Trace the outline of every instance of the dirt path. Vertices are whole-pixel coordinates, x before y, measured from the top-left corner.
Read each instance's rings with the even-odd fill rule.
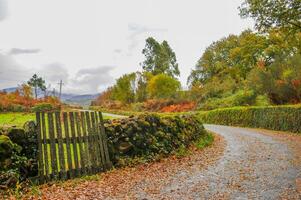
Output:
[[[72,181],[56,186],[48,186],[41,189],[43,199],[301,199],[301,137],[297,135],[273,133],[269,131],[250,129],[228,127],[224,126],[206,125],[207,129],[217,133],[223,137],[218,137],[212,146],[201,151],[194,151],[192,155],[180,159],[170,158],[155,163],[117,170],[104,174],[100,180],[85,181],[76,183]]]

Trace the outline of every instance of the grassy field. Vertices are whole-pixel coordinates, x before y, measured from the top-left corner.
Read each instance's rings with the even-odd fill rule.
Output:
[[[33,113],[0,113],[0,127],[7,126],[13,126],[22,127],[26,121],[35,120],[35,114]],[[103,118],[106,119],[111,119],[114,117],[106,116],[104,114]]]

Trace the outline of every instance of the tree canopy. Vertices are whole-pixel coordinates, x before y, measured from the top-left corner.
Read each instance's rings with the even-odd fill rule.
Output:
[[[166,98],[172,98],[180,88],[180,82],[172,77],[169,76],[165,74],[161,74],[154,76],[149,82],[147,86],[147,90],[151,98],[163,99]]]
[[[265,32],[272,28],[278,27],[284,28],[288,28],[292,30],[296,30],[301,31],[301,0],[245,0],[240,8],[240,15],[243,17],[251,17],[255,20],[257,29]]]
[[[36,74],[34,74],[31,79],[27,82],[29,86],[33,87],[35,92],[35,96],[36,100],[37,98],[38,89],[42,89],[40,90],[45,91],[46,89],[45,81],[42,77],[38,77],[38,75]]]
[[[168,75],[172,77],[178,77],[180,74],[177,61],[176,56],[174,52],[169,45],[167,41],[163,41],[161,44],[153,38],[151,37],[150,37],[146,39],[146,43],[145,47],[142,51],[145,57],[145,58],[144,62],[140,65],[142,65],[144,71],[150,72],[154,75],[160,74],[163,73]]]

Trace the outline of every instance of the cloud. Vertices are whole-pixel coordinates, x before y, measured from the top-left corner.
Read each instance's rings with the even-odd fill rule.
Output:
[[[41,71],[41,75],[43,75],[47,81],[49,81],[54,84],[58,83],[60,80],[64,80],[65,83],[67,83],[69,78],[69,74],[67,68],[62,64],[58,62],[53,62],[55,63],[52,63],[45,65]]]
[[[87,68],[79,70],[76,74],[75,78],[72,79],[72,87],[81,93],[94,93],[104,89],[109,85],[113,83],[114,79],[110,74],[110,72],[116,67],[112,66],[98,66],[100,67],[92,68]]]
[[[8,11],[7,0],[0,0],[0,21],[4,20],[7,16],[8,15]]]
[[[0,84],[1,88],[14,87],[26,81],[23,81],[30,77],[30,73],[29,71],[24,69],[21,65],[16,62],[12,56],[0,53]]]
[[[25,54],[35,54],[40,52],[42,50],[38,49],[26,49],[16,48],[12,48],[9,52],[10,55],[14,55]]]
[[[127,54],[130,56],[131,56],[133,51],[138,45],[140,41],[139,38],[145,34],[148,33],[161,32],[165,32],[169,31],[167,29],[157,28],[150,28],[142,25],[130,23],[129,25],[128,23],[128,29],[130,32],[130,36],[129,34],[128,39],[130,42],[128,48],[129,53]]]

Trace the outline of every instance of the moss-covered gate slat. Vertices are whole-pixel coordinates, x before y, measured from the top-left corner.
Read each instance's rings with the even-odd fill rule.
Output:
[[[52,180],[63,180],[85,175],[94,174],[109,169],[112,165],[108,153],[106,136],[103,127],[102,112],[65,112],[61,113],[59,112],[51,113],[37,112],[36,114],[38,141],[39,181],[42,183]]]

